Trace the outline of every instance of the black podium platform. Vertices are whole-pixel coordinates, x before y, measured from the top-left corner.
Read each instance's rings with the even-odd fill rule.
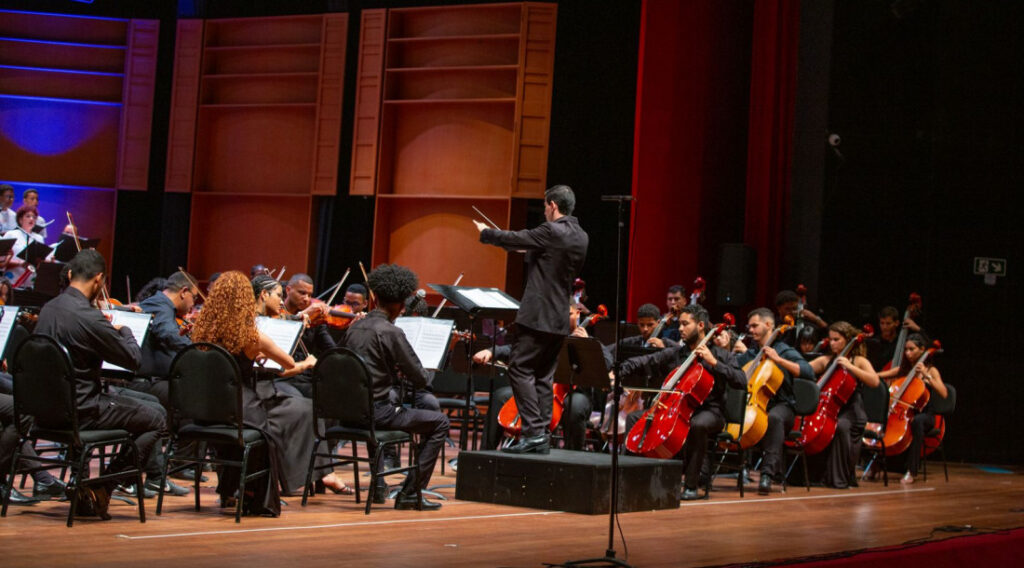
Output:
[[[589,514],[607,514],[609,510],[609,497],[611,486],[611,455],[600,453],[559,450],[552,450],[549,455],[527,454],[518,455],[495,451],[460,452],[455,498],[462,500]],[[619,512],[678,508],[682,471],[682,462],[620,455]]]

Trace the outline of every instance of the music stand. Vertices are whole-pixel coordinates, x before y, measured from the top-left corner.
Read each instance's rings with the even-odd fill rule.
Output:
[[[62,262],[43,262],[37,267],[36,278],[34,284],[34,290],[39,293],[47,295],[51,297],[57,296],[61,291],[61,277],[63,271],[66,270],[66,264]]]
[[[444,284],[428,284],[428,286],[440,294],[452,304],[466,313],[469,321],[469,345],[467,349],[467,383],[465,396],[466,404],[460,430],[460,451],[468,448],[468,425],[474,385],[472,357],[474,349],[475,321],[480,318],[513,320],[519,308],[519,302],[498,288],[448,285]],[[494,347],[494,339],[492,336],[491,346],[492,352]]]
[[[61,239],[54,248],[54,259],[63,262],[68,262],[77,254],[78,250],[73,237],[64,233]],[[91,238],[79,237],[79,242],[83,250],[90,248],[96,248],[101,240],[97,238]]]

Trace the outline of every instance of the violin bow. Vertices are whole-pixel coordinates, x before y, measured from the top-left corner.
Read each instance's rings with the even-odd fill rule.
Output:
[[[283,265],[275,278],[275,280],[279,280],[279,282],[285,273],[286,267],[286,266]]]
[[[81,245],[77,230],[77,227],[73,220],[73,217],[69,210],[65,212],[72,231],[72,235],[75,243],[77,253],[82,251]],[[101,290],[102,300],[105,302],[108,310],[111,306],[110,298],[106,286],[106,282],[104,282]]]
[[[431,317],[436,318],[447,301],[447,298],[442,298],[442,300],[433,313]],[[464,275],[464,272],[460,272],[453,285],[454,286],[458,286]]]
[[[191,286],[195,287],[198,294],[205,304],[206,301],[206,296],[202,291],[198,284],[191,275],[184,270],[181,266],[178,266],[178,271],[183,274],[190,284]]]
[[[374,291],[369,287],[368,280],[368,276],[363,263],[359,260],[359,266],[363,276],[365,283],[366,281],[367,289],[369,294],[369,298],[375,307],[377,303]]]
[[[335,286],[333,287],[333,291],[330,297],[326,302],[328,306],[332,304],[337,294],[340,290],[344,284],[348,277],[351,271],[351,268],[347,268],[343,276]]]

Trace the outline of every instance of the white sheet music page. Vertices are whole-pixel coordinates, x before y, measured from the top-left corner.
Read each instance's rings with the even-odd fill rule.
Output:
[[[17,306],[10,306],[4,305],[2,312],[2,318],[0,318],[0,355],[6,348],[10,334],[17,319],[17,315],[20,308]]]
[[[508,299],[497,288],[469,288],[458,290],[458,293],[480,308],[499,309],[518,309],[519,305]]]
[[[424,368],[438,370],[448,349],[455,320],[445,320],[422,317],[400,317],[395,320],[395,325],[403,330],[409,342]]]
[[[150,323],[152,319],[152,314],[119,310],[101,310],[104,314],[109,316],[112,325],[125,327],[129,328],[138,344],[141,348],[149,328]],[[129,372],[128,370],[104,361],[102,365],[102,369],[107,370]]]
[[[283,351],[290,354],[303,330],[303,325],[302,321],[269,318],[265,316],[257,316],[256,321],[257,329],[269,338]],[[284,370],[279,364],[267,358],[263,363],[263,368],[274,370]]]

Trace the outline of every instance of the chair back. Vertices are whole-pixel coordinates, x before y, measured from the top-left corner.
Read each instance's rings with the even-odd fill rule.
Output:
[[[954,412],[956,405],[956,389],[951,385],[946,383],[947,397],[943,398],[937,396],[933,396],[930,398],[931,410],[935,415],[949,416]]]
[[[794,413],[798,416],[805,416],[810,415],[816,412],[818,406],[820,395],[820,388],[817,382],[798,378],[793,381],[793,385],[795,400]]]
[[[76,380],[69,354],[55,339],[47,335],[37,334],[28,336],[17,348],[13,370],[14,403],[16,416],[28,415],[33,417],[37,426],[57,430],[77,430],[78,425],[76,391],[75,386]],[[21,424],[20,417],[17,423]]]
[[[313,405],[316,418],[333,419],[346,426],[373,430],[373,398],[371,378],[364,361],[356,352],[344,347],[336,347],[325,352],[319,357],[312,376]]]
[[[883,379],[877,387],[871,388],[863,387],[862,395],[864,407],[868,422],[886,424],[888,419],[889,395],[889,387]]]
[[[27,328],[19,323],[15,323],[11,329],[8,340],[2,355],[3,359],[7,360],[9,367],[13,367],[13,365],[17,348],[30,334]]]
[[[742,429],[745,419],[748,394],[746,389],[735,388],[730,386],[726,388],[724,411],[725,417],[727,424],[740,424]]]
[[[236,424],[241,428],[243,418],[241,374],[235,358],[221,347],[210,343],[195,343],[180,351],[172,362],[168,379],[170,405],[175,419],[191,420],[199,424]]]

